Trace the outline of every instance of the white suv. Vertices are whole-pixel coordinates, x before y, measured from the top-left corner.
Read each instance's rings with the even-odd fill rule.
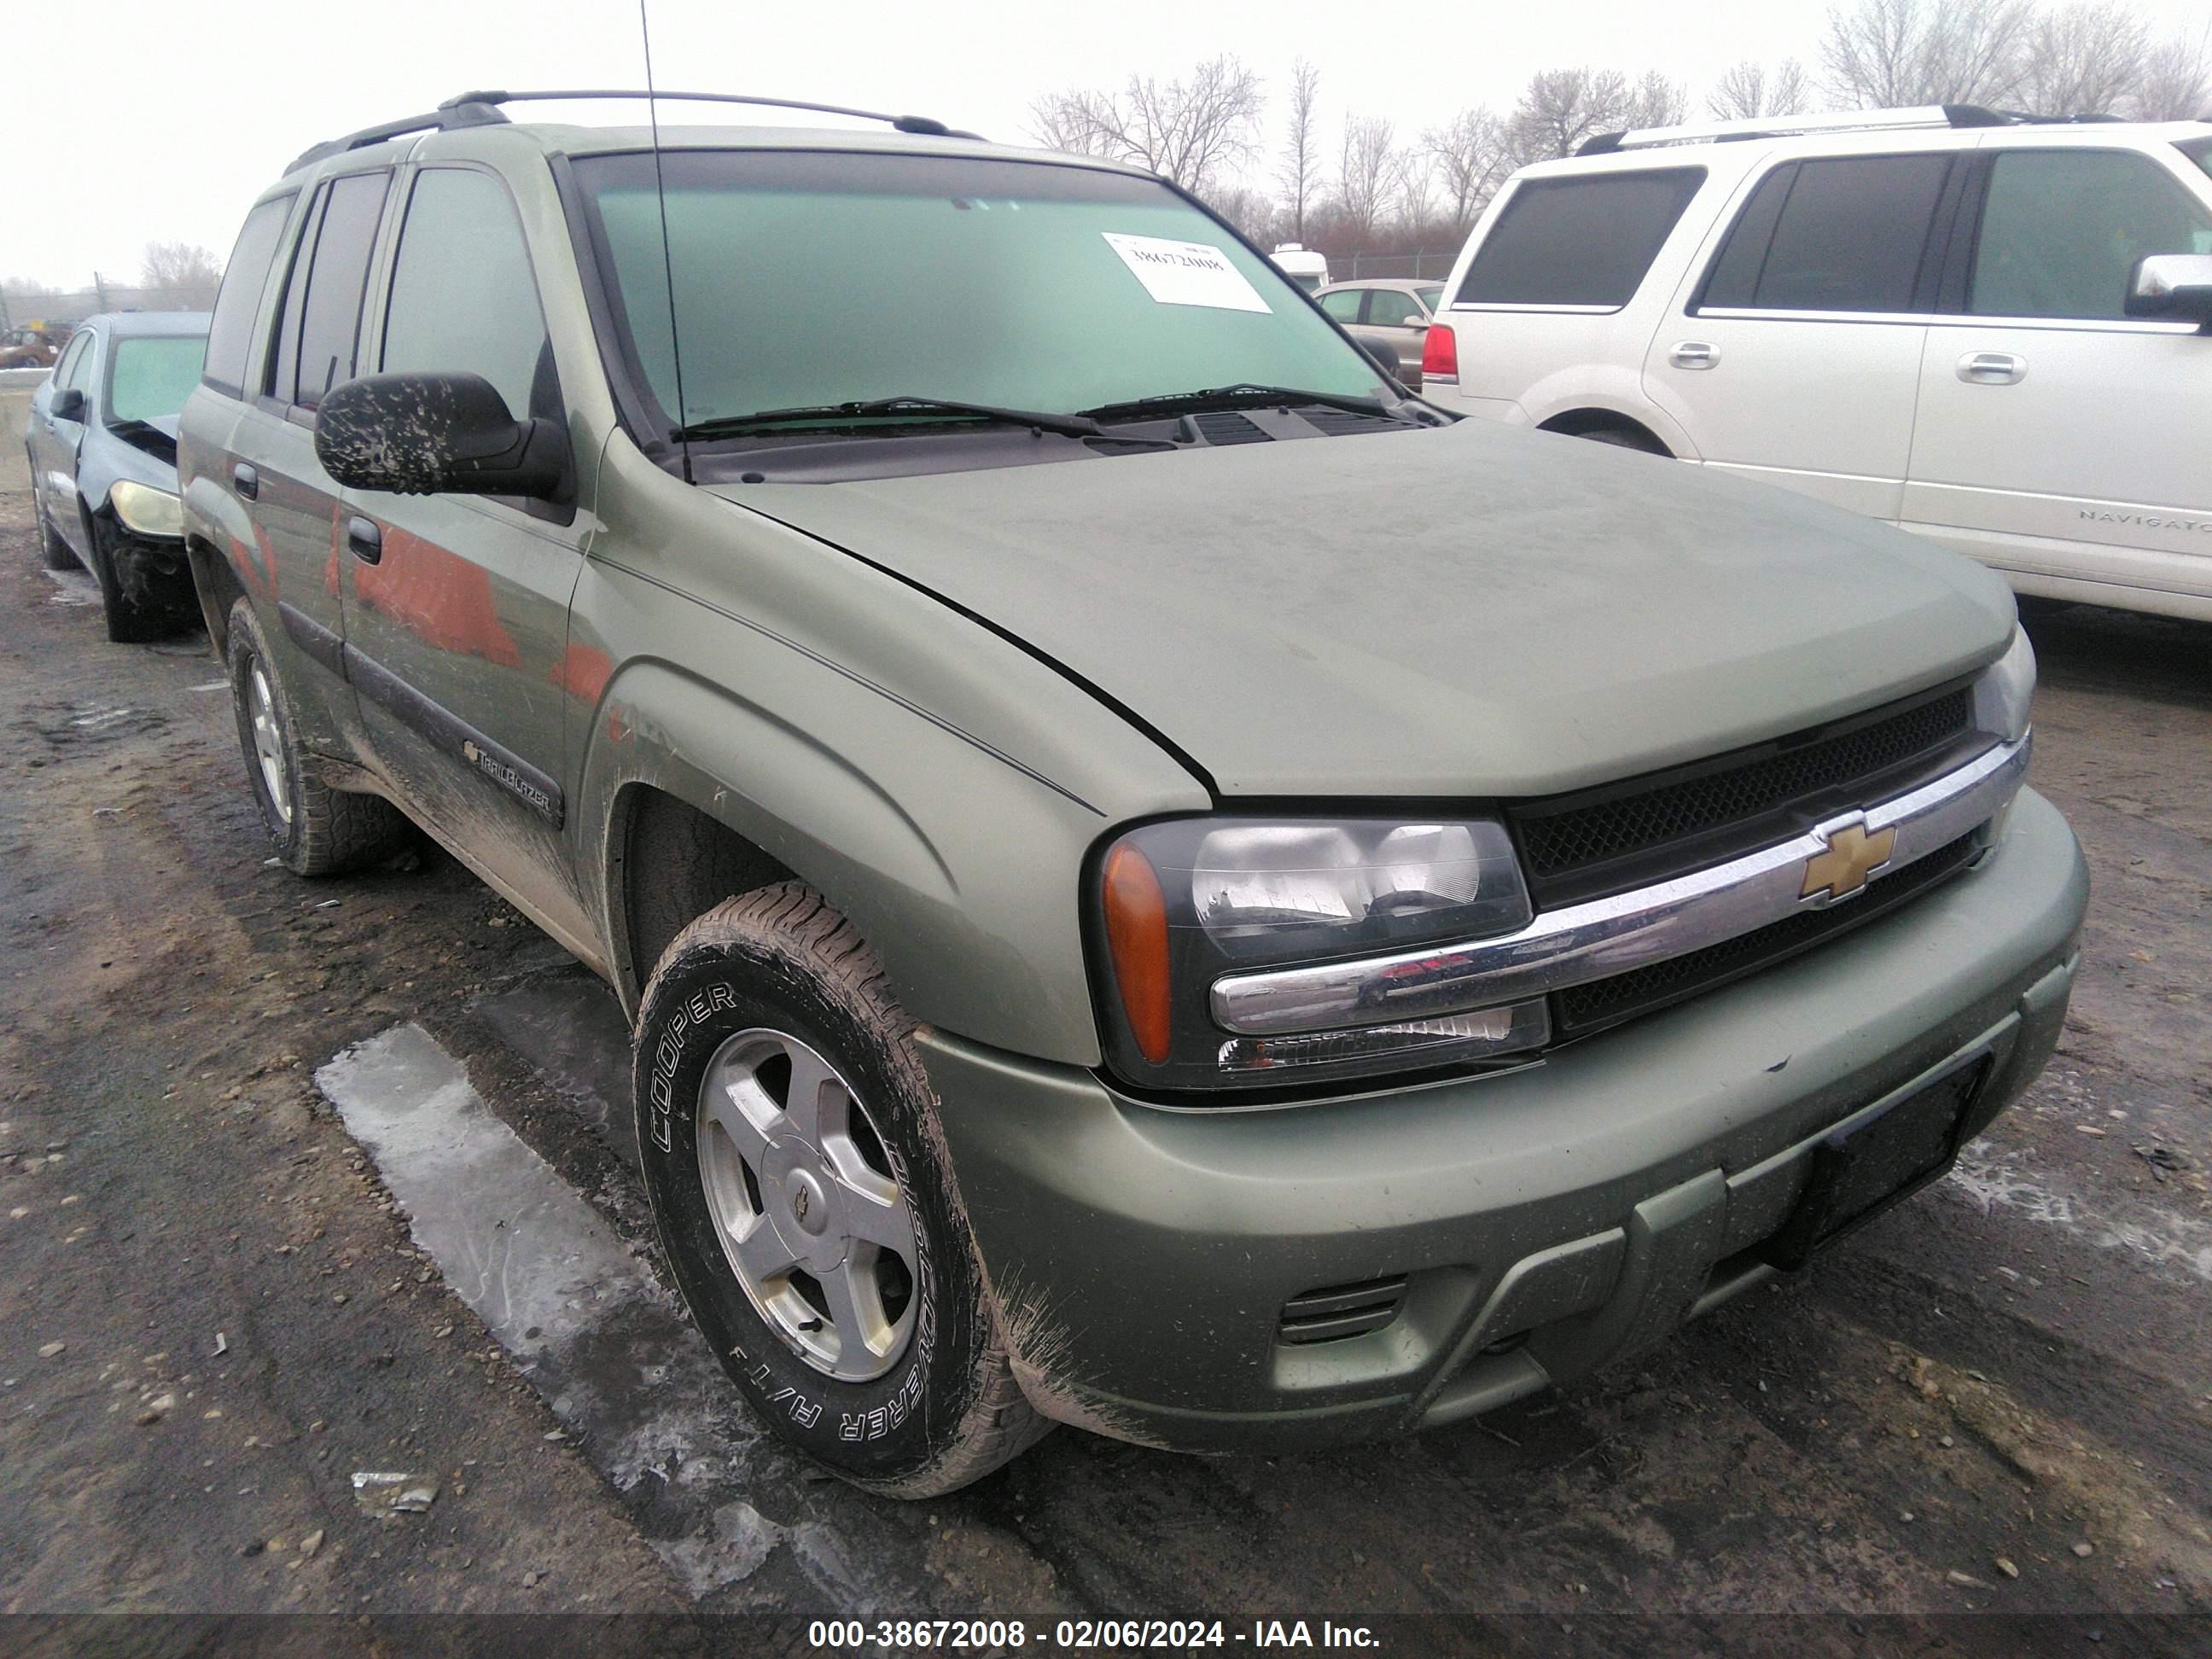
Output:
[[[1524,168],[1490,205],[1457,260],[1424,357],[1425,395],[1464,412],[1638,447],[1786,486],[1924,533],[2002,571],[2021,592],[2212,620],[2212,123],[2037,123],[1955,106],[1605,135],[1567,160]]]

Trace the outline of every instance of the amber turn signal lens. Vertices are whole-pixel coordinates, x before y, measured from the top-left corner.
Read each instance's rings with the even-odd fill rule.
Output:
[[[1107,939],[1118,990],[1131,1033],[1146,1060],[1155,1065],[1165,1063],[1170,1052],[1170,1012],[1168,932],[1164,897],[1158,876],[1147,858],[1126,844],[1110,852],[1103,872]]]

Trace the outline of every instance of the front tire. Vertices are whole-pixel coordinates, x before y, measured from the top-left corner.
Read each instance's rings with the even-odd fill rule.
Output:
[[[918,1499],[965,1486],[1016,1455],[1050,1428],[1023,1397],[992,1314],[908,1017],[892,999],[872,950],[812,890],[793,881],[726,900],[678,934],[650,980],[640,1017],[634,1076],[645,1177],[664,1250],[692,1314],[728,1374],[775,1433],[850,1481],[882,1494]]]
[[[228,635],[228,665],[239,731],[252,790],[280,860],[295,874],[305,877],[337,873],[380,861],[404,848],[412,830],[404,815],[381,797],[331,789],[298,744],[289,708],[262,629],[248,600],[240,599],[230,612]]]

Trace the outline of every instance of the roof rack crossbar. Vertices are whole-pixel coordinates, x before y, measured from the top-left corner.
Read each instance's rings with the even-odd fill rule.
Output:
[[[368,127],[317,145],[295,158],[284,170],[289,173],[334,155],[415,132],[448,130],[505,123],[507,118],[499,109],[482,100],[465,99],[447,100],[434,112]]]
[[[2048,117],[1959,103],[1921,106],[1784,117],[1761,117],[1598,134],[1583,142],[1574,153],[1578,155],[1606,154],[1628,149],[1846,131],[1921,129],[1969,129],[2006,125],[2105,122],[2117,118],[2102,113]]]
[[[501,90],[467,92],[440,106],[443,109],[479,106],[489,108],[511,102],[651,99],[727,103],[830,114],[887,124],[897,131],[909,134],[977,139],[981,135],[954,129],[932,117],[915,114],[896,114],[817,102],[752,95],[680,91],[591,88],[516,92]]]

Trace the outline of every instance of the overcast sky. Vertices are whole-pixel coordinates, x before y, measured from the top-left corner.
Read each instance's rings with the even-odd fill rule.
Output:
[[[635,0],[381,0],[362,6],[323,0],[96,0],[33,43],[14,29],[5,214],[0,214],[0,274],[69,289],[88,285],[92,270],[130,281],[149,240],[196,241],[225,258],[246,208],[299,150],[347,131],[425,109],[463,89],[641,85],[642,63]],[[728,0],[650,0],[657,80],[665,88],[755,93],[931,114],[999,139],[1025,143],[1028,105],[1048,88],[1115,83],[1133,71],[1168,76],[1224,51],[1242,57],[1268,84],[1272,144],[1291,63],[1302,54],[1318,65],[1327,132],[1348,112],[1391,116],[1403,140],[1474,102],[1504,106],[1534,70],[1586,63],[1638,73],[1653,66],[1691,84],[1692,98],[1730,61],[1796,55],[1813,69],[1826,5],[1796,0],[1573,0],[1573,3],[1255,0],[953,0],[761,5]],[[2209,0],[2138,0],[2160,37],[2212,17]]]

